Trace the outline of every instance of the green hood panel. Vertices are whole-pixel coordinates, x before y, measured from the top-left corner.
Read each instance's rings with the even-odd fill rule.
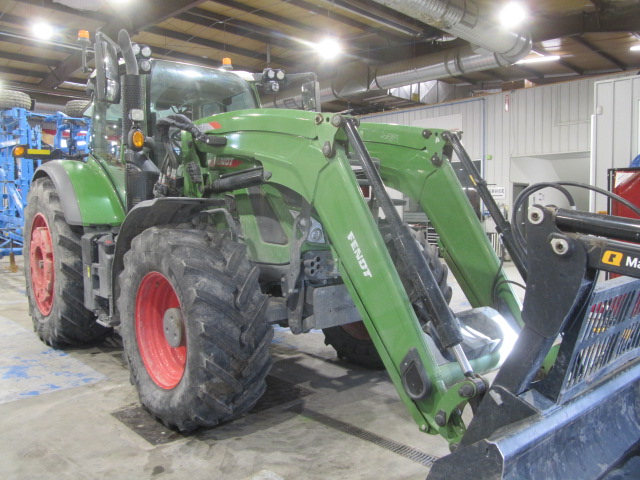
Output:
[[[273,132],[281,134],[285,131],[289,135],[307,138],[316,138],[316,121],[317,113],[294,110],[262,109],[254,109],[220,114],[193,122],[204,132],[218,134],[245,131]]]

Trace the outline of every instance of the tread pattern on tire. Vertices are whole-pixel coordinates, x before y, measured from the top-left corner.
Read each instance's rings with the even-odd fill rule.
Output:
[[[76,118],[81,118],[84,111],[90,102],[86,100],[69,100],[66,104],[64,111],[65,115]]]
[[[345,328],[339,326],[323,329],[325,337],[325,344],[333,347],[336,351],[339,358],[344,358],[358,365],[373,369],[385,368],[382,361],[362,322],[357,322]],[[448,268],[444,262],[439,259],[437,248],[425,242],[420,244],[423,248],[423,254],[447,302],[450,302],[452,295],[452,289],[448,284]],[[408,274],[401,262],[395,262],[400,277],[417,314],[419,309],[424,312],[424,308],[416,308],[416,304],[419,300],[418,292],[408,279]],[[388,227],[381,225],[381,233],[391,253],[392,258],[395,258],[393,245],[390,239]],[[357,337],[351,334],[349,330],[357,332]]]
[[[274,331],[264,320],[269,298],[263,295],[257,282],[256,267],[250,264],[245,255],[245,246],[233,241],[229,232],[218,232],[208,227],[185,224],[151,227],[133,239],[130,251],[125,256],[125,268],[120,277],[121,294],[117,304],[121,315],[121,331],[127,361],[142,404],[157,418],[169,427],[185,431],[212,426],[235,418],[249,410],[264,393],[266,386],[265,378],[272,365],[268,349]],[[178,385],[171,389],[161,389],[150,377],[141,359],[136,339],[135,320],[135,301],[138,285],[146,273],[154,270],[163,274],[171,283],[180,301],[186,329],[187,347],[187,361],[184,374]]]
[[[17,91],[12,90],[0,89],[0,110],[14,108],[14,107],[23,108],[29,110],[31,107],[31,99],[29,95],[25,93]]]
[[[25,242],[24,249],[26,288],[29,302],[29,308],[35,330],[42,341],[51,346],[58,347],[66,345],[81,345],[96,341],[108,334],[110,330],[96,323],[94,314],[84,307],[84,289],[82,273],[82,262],[80,241],[82,233],[82,229],[67,224],[62,209],[59,196],[52,181],[48,178],[39,178],[32,183],[25,212]],[[29,252],[31,227],[38,212],[44,215],[49,225],[54,251],[54,267],[55,271],[53,307],[47,316],[42,315],[36,303],[31,283],[30,260]]]

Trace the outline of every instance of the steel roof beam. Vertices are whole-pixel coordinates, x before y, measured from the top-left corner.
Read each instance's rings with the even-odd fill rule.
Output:
[[[584,46],[602,58],[603,58],[617,66],[620,70],[625,71],[628,69],[628,66],[616,58],[612,55],[599,49],[587,40],[581,36],[572,37],[572,39]]]
[[[259,59],[266,62],[266,55],[252,50],[215,41],[159,27],[150,27],[146,29],[147,32],[187,42],[233,53],[247,57]],[[293,64],[290,60],[272,56],[271,60],[284,66],[292,66]]]
[[[174,0],[170,2],[150,2],[145,9],[140,9],[138,16],[123,18],[119,11],[114,10],[115,18],[108,22],[101,30],[108,35],[113,36],[122,28],[128,28],[132,34],[195,7],[207,0]],[[43,88],[53,88],[60,84],[81,67],[82,61],[80,52],[76,52],[66,59],[54,70],[42,80],[39,85]],[[56,4],[51,0],[42,0],[42,5],[51,8],[69,13],[74,13],[72,9],[67,9]],[[104,21],[106,16],[93,14],[92,18]],[[76,15],[86,16],[86,12],[75,12]]]

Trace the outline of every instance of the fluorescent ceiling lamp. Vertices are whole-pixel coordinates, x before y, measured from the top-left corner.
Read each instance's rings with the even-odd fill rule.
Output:
[[[42,40],[48,40],[53,36],[54,32],[53,28],[50,24],[43,22],[38,22],[32,26],[32,33],[35,38]]]
[[[543,56],[528,58],[523,59],[516,62],[516,64],[521,64],[540,63],[547,62],[556,61],[560,59],[560,56],[556,55],[552,55],[554,56]]]
[[[640,45],[635,45],[629,48],[631,49],[629,50],[634,51],[640,51]]]
[[[81,88],[83,89],[87,87],[87,85],[83,83],[72,82],[68,81],[64,81],[61,85],[62,87],[77,88]]]
[[[517,2],[509,2],[501,9],[498,15],[501,25],[507,28],[511,28],[515,27],[519,25],[527,18],[528,14],[526,9],[521,3]]]
[[[332,38],[326,38],[319,43],[314,45],[314,47],[319,54],[325,59],[329,60],[334,58],[338,56],[342,51],[342,47],[336,39]]]

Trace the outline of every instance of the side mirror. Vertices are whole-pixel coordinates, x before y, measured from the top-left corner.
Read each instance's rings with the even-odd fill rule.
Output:
[[[97,38],[95,43],[96,85],[95,93],[97,101],[109,103],[119,103],[120,99],[120,82],[116,48],[101,38]]]
[[[321,109],[320,93],[319,82],[313,80],[303,84],[301,87],[301,91],[303,108],[306,111],[315,111],[319,112]]]

